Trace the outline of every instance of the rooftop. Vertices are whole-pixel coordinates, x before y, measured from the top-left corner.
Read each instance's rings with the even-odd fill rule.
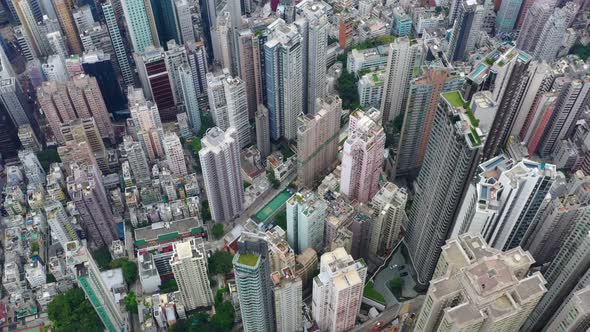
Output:
[[[246,265],[254,267],[257,263],[259,259],[259,255],[254,254],[250,253],[240,253],[237,262],[243,265]]]

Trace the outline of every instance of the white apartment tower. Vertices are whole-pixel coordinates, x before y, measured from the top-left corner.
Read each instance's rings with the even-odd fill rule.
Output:
[[[173,272],[179,288],[182,300],[186,310],[193,310],[200,307],[207,307],[213,305],[213,295],[210,286],[207,271],[207,258],[203,240],[202,238],[195,238],[185,242],[176,243],[174,246],[174,252],[170,260],[170,266]]]
[[[137,135],[138,139],[142,146],[150,161],[154,161],[155,159],[164,157],[164,151],[162,141],[164,135],[160,116],[157,105],[152,102],[145,99],[142,89],[136,88],[130,88],[128,91],[128,100],[131,116]]]
[[[184,108],[186,112],[190,128],[193,134],[197,135],[201,129],[201,123],[199,103],[195,89],[193,74],[191,68],[187,63],[178,68],[178,76],[183,96]]]
[[[419,68],[422,61],[423,52],[421,44],[412,42],[407,37],[397,38],[397,39],[389,45],[389,53],[386,67],[383,94],[381,101],[381,111],[384,124],[395,119],[399,115],[405,112],[410,83],[415,68]]]
[[[123,149],[126,153],[129,164],[134,177],[137,184],[140,185],[149,183],[151,179],[150,174],[150,170],[147,158],[139,142],[133,141],[133,138],[130,136],[125,136],[123,140]]]
[[[172,132],[168,132],[164,134],[163,143],[163,147],[165,152],[167,164],[172,174],[178,176],[183,176],[188,174],[183,148],[179,138],[176,133]]]
[[[528,275],[527,273],[534,260],[529,253],[519,248],[504,252],[488,247],[482,236],[465,233],[457,239],[448,240],[444,246],[432,281],[423,306],[416,320],[415,331],[419,332],[442,331],[486,331],[507,332],[518,331],[546,291],[544,277],[538,272]]]
[[[287,234],[289,243],[296,253],[300,253],[308,248],[312,248],[317,252],[321,251],[324,247],[324,232],[325,218],[327,215],[327,205],[325,201],[318,196],[315,192],[306,190],[295,194],[286,202],[287,224]]]
[[[348,331],[354,327],[361,304],[362,296],[367,270],[365,262],[361,259],[354,261],[351,255],[348,254],[344,248],[338,248],[333,251],[324,253],[321,257],[320,262],[320,274],[313,279],[312,308],[312,315],[319,327],[321,331],[341,332]]]
[[[294,332],[303,331],[303,308],[302,279],[296,276],[290,268],[285,268],[279,271],[275,271],[271,273],[271,279],[273,283],[273,287],[277,332]]]
[[[304,61],[306,69],[304,72],[304,81],[306,85],[306,89],[304,92],[304,99],[308,102],[305,106],[306,114],[314,114],[318,111],[316,102],[317,98],[323,98],[327,92],[327,84],[326,80],[327,70],[327,59],[328,31],[330,27],[327,14],[333,8],[322,0],[309,0],[302,1],[296,5],[296,10],[300,17],[295,23],[298,27],[303,38],[305,48]]]
[[[199,157],[202,169],[206,192],[213,220],[217,222],[228,221],[240,215],[243,210],[244,190],[241,174],[239,144],[237,131],[232,127],[228,128],[225,132],[217,127],[208,130],[202,140],[202,148],[199,152]]]
[[[377,256],[381,256],[391,251],[399,238],[402,224],[406,218],[405,207],[407,200],[407,194],[404,188],[400,188],[393,183],[387,182],[381,188],[373,198],[371,202],[371,205],[378,215],[373,221],[371,232],[371,240],[369,248],[371,254]]]

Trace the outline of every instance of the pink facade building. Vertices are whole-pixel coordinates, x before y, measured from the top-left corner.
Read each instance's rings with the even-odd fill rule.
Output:
[[[380,123],[380,112],[373,108],[365,112],[358,110],[353,112],[350,117],[349,124],[348,136],[343,148],[342,169],[340,183],[340,191],[351,200],[355,200],[364,203],[368,202],[375,194],[379,190],[378,183],[384,160],[385,142],[385,133]]]
[[[65,84],[53,81],[44,82],[37,92],[37,98],[40,106],[47,119],[56,140],[61,144],[66,141],[60,131],[61,125],[73,120],[78,119],[94,118],[99,131],[102,138],[114,141],[114,132],[109,114],[105,104],[96,79],[86,75],[82,74],[74,77]]]

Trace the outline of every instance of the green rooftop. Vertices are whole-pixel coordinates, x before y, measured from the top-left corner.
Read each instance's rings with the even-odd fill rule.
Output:
[[[453,91],[451,92],[443,93],[443,97],[454,107],[457,108],[461,107],[466,108],[465,105],[467,104],[467,109],[469,104],[464,101],[462,96],[461,95],[458,91]]]
[[[255,266],[258,261],[259,257],[258,255],[250,253],[243,253],[245,254],[240,253],[238,257],[238,263],[243,265],[254,266]]]

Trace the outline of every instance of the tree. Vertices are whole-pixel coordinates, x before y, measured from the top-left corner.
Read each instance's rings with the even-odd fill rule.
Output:
[[[349,73],[344,67],[338,81],[338,89],[339,95],[342,101],[342,109],[355,109],[360,107],[357,87],[357,83],[358,79],[354,73]]]
[[[55,331],[60,332],[80,331],[91,332],[100,332],[104,329],[102,323],[91,304],[85,297],[84,292],[79,288],[73,288],[64,293],[57,295],[49,304],[47,310],[48,317],[52,322]]]
[[[590,58],[590,44],[585,46],[581,44],[577,43],[579,44],[576,44],[571,48],[569,53],[578,55],[581,59],[585,61],[589,58]]]
[[[276,225],[279,226],[284,230],[288,229],[287,228],[287,224],[286,211],[283,211],[285,210],[279,212],[275,215],[274,220],[276,221]]]
[[[214,253],[208,260],[209,266],[209,272],[212,274],[224,274],[228,273],[232,270],[233,266],[233,255],[228,252],[223,250],[219,250]]]
[[[267,173],[267,177],[269,181],[274,189],[278,189],[280,186],[280,181],[277,180],[273,171],[268,170]]]
[[[49,170],[49,166],[53,163],[57,162],[61,162],[61,160],[57,151],[57,147],[49,147],[45,149],[41,151],[40,151],[36,154],[39,161],[41,165],[46,172]]]
[[[125,307],[128,312],[136,314],[138,311],[138,306],[136,296],[134,292],[130,291],[126,297],[125,296],[124,301]]]
[[[111,263],[112,259],[109,249],[105,246],[103,246],[96,250],[91,253],[96,262],[98,266],[101,270],[109,268]]]
[[[224,228],[223,224],[219,223],[215,223],[217,224],[214,224],[211,230],[211,232],[214,238],[216,239],[220,239],[224,234]]]
[[[203,221],[206,221],[211,220],[211,214],[209,205],[208,201],[203,201],[201,205],[201,217]]]
[[[396,275],[389,283],[389,287],[394,295],[399,298],[401,297],[404,281],[401,277],[397,276]]]
[[[127,284],[132,284],[137,280],[138,274],[138,268],[136,263],[129,260],[125,258],[120,258],[122,259],[113,260],[110,265],[110,269],[118,268],[122,269],[124,279]]]
[[[173,292],[178,291],[178,287],[177,283],[175,279],[171,278],[172,279],[168,279],[162,282],[159,288],[160,288],[160,293],[169,293]]]

